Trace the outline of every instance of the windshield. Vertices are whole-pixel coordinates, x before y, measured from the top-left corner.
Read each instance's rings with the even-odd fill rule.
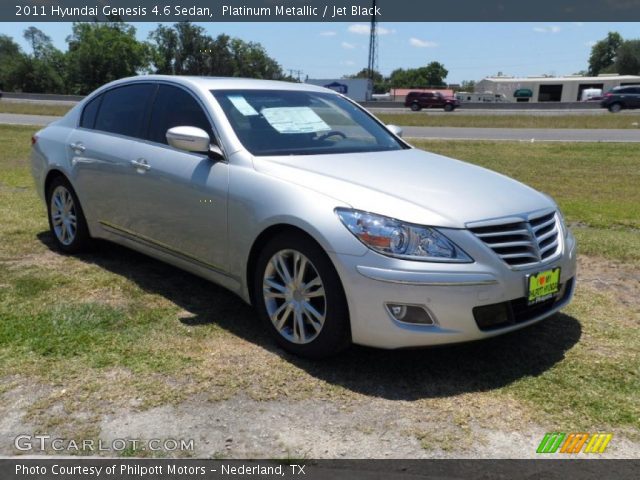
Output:
[[[247,150],[256,156],[279,155],[308,155],[399,150],[405,148],[391,133],[360,108],[336,94],[301,91],[257,90],[226,90],[211,92],[220,104],[237,136]]]

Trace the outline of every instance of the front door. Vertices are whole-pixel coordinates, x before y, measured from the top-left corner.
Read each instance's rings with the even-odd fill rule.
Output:
[[[140,240],[167,252],[205,265],[218,271],[226,271],[228,164],[224,161],[213,161],[206,154],[186,152],[169,146],[166,139],[166,131],[175,126],[189,126],[202,128],[214,139],[210,122],[201,104],[187,91],[179,87],[163,84],[159,88],[151,111],[149,128],[146,141],[138,143],[133,153],[127,185],[130,222],[126,228]]]

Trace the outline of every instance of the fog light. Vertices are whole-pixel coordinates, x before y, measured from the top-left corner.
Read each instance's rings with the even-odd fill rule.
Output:
[[[405,323],[425,325],[433,325],[435,322],[431,316],[424,307],[415,305],[395,304],[386,304],[386,308],[389,314],[397,321]]]

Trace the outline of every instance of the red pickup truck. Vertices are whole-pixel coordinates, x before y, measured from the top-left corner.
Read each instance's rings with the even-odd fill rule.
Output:
[[[455,97],[446,97],[439,92],[420,92],[414,91],[408,93],[405,99],[405,107],[410,107],[412,111],[418,111],[424,108],[442,108],[448,112],[454,111],[456,108],[460,106],[460,102]]]

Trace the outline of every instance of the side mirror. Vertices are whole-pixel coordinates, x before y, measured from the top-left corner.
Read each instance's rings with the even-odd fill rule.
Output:
[[[394,125],[386,125],[387,128],[390,132],[399,137],[402,137],[403,133],[403,131],[401,127]]]
[[[179,126],[168,129],[166,133],[166,137],[169,145],[175,148],[189,152],[208,153],[210,149],[210,138],[206,131],[196,127],[186,126]]]

